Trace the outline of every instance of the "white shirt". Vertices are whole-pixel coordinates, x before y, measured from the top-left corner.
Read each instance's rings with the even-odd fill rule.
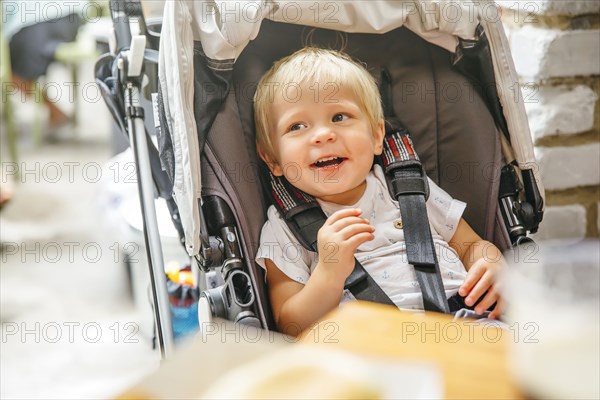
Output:
[[[356,204],[345,206],[318,200],[327,217],[341,208],[360,208],[363,212],[362,216],[368,219],[375,228],[374,239],[361,244],[354,255],[367,271],[396,305],[403,310],[423,309],[422,295],[413,267],[408,263],[403,230],[397,222],[401,221],[401,217],[398,202],[392,199],[388,191],[384,173],[379,165],[375,165],[367,177],[365,193]],[[466,205],[464,202],[454,199],[429,179],[430,194],[426,204],[430,225],[443,282],[447,297],[455,295],[466,276],[466,270],[455,252],[447,243],[454,234]],[[305,284],[318,263],[318,257],[316,253],[306,250],[296,239],[273,205],[268,208],[268,219],[262,229],[259,250],[256,257],[256,262],[265,269],[265,259],[269,259],[292,280]],[[341,296],[341,302],[353,297],[346,290]]]

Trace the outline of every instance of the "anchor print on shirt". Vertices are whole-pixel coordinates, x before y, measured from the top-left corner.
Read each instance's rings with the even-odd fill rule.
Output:
[[[441,197],[439,196],[435,196],[434,200],[439,204],[445,207],[448,207],[447,201]]]

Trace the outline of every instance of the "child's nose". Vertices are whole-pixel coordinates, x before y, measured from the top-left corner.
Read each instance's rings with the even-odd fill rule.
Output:
[[[313,137],[313,142],[316,144],[320,144],[328,142],[332,142],[336,140],[336,135],[334,130],[330,127],[325,126],[323,127],[318,128]]]

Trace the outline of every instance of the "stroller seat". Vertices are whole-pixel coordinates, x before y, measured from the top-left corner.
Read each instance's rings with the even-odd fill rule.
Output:
[[[269,203],[260,182],[261,162],[256,153],[252,102],[257,83],[273,62],[307,45],[342,50],[361,63],[379,80],[383,70],[391,77],[393,113],[411,133],[415,148],[429,177],[452,196],[467,203],[464,217],[479,235],[504,250],[514,244],[515,227],[520,227],[519,234],[536,230],[543,211],[543,189],[539,183],[522,98],[513,99],[504,89],[517,80],[500,22],[486,19],[479,13],[463,13],[464,23],[444,21],[438,5],[436,17],[422,11],[429,3],[406,1],[343,2],[338,5],[337,23],[314,21],[307,17],[312,12],[305,8],[298,20],[286,21],[282,13],[289,2],[239,2],[234,10],[227,11],[225,1],[166,1],[160,44],[158,112],[160,116],[159,143],[162,165],[172,183],[172,192],[179,208],[187,252],[198,259],[203,271],[201,278],[219,269],[228,281],[221,289],[220,316],[241,321],[253,314],[264,328],[274,328],[263,271],[253,263]],[[514,204],[530,204],[535,214],[535,221],[519,225]],[[505,168],[516,171],[515,189],[507,191],[501,183]],[[238,274],[238,287],[226,276],[234,267],[247,274],[248,281]],[[237,302],[244,303],[234,316],[223,309]],[[235,249],[227,247],[227,238],[237,236]],[[201,289],[210,289],[205,280],[200,279]],[[293,3],[302,8],[311,4]]]
[[[376,78],[384,67],[392,76],[394,113],[411,133],[415,148],[424,164],[428,176],[451,195],[468,204],[464,217],[479,235],[505,249],[511,244],[498,211],[498,176],[501,166],[500,142],[494,120],[484,101],[476,90],[476,85],[451,67],[452,54],[442,48],[431,45],[407,29],[402,27],[382,35],[347,33],[268,21],[263,21],[259,34],[244,50],[234,65],[231,88],[206,138],[205,149],[206,156],[202,166],[202,189],[205,196],[217,195],[227,200],[238,217],[242,232],[248,239],[246,254],[251,258],[257,253],[261,229],[269,204],[262,194],[258,174],[260,161],[255,151],[255,136],[252,99],[257,83],[272,63],[308,44],[342,50],[366,65]],[[258,293],[266,293],[262,269],[255,268],[255,285]],[[195,103],[196,113],[202,115],[203,103]],[[340,43],[346,43],[345,48],[340,48]],[[269,310],[265,296],[265,309]]]

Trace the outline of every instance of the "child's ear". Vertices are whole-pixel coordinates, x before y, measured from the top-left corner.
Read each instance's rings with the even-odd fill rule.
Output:
[[[382,153],[383,147],[383,142],[385,135],[385,123],[383,119],[381,119],[378,124],[376,129],[373,133],[374,140],[375,142],[374,150],[374,155],[379,155]]]
[[[259,156],[265,163],[268,167],[271,172],[274,176],[282,176],[283,174],[282,169],[278,162],[273,160],[263,149],[257,147],[257,151]]]

